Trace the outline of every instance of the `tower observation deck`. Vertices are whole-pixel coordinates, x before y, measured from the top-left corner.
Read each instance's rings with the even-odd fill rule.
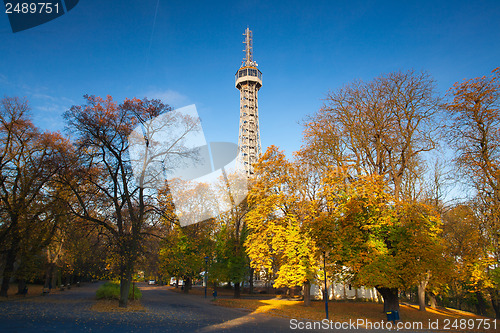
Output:
[[[244,33],[245,39],[245,57],[241,66],[235,74],[235,86],[240,92],[240,118],[238,147],[239,151],[239,161],[245,169],[247,176],[253,175],[253,164],[259,159],[261,152],[261,147],[258,112],[258,92],[262,85],[262,73],[257,68],[257,64],[253,59],[252,51],[253,47],[252,42],[252,31],[247,28]]]

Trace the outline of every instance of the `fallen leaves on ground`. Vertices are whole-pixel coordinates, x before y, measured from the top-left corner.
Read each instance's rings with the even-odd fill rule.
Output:
[[[287,300],[275,298],[268,300],[240,299],[218,299],[214,301],[214,304],[226,307],[247,309],[256,313],[261,313],[274,316],[299,319],[303,320],[322,321],[325,317],[325,303],[321,301],[312,301],[310,307],[305,307],[302,301]],[[347,322],[350,320],[355,321],[359,319],[363,319],[372,322],[388,321],[383,311],[383,305],[375,303],[347,302],[329,302],[329,319],[335,322]],[[431,321],[439,320],[441,327],[446,319],[452,322],[457,319],[471,319],[478,320],[484,318],[468,312],[446,308],[427,308],[426,312],[418,311],[418,306],[412,305],[400,304],[400,317],[405,322],[421,322],[425,325]],[[480,332],[496,332],[494,329],[486,330],[481,329]]]
[[[27,298],[25,297],[41,296],[44,289],[42,285],[27,284],[28,292],[26,295],[22,295],[16,294],[18,290],[18,287],[16,283],[11,283],[8,290],[8,297],[0,297],[0,302],[4,301]],[[52,288],[50,294],[56,294],[60,292],[61,291],[57,288]]]
[[[140,302],[136,300],[128,302],[128,306],[126,308],[120,307],[118,301],[114,300],[98,300],[91,308],[92,311],[101,312],[146,312],[146,310]]]

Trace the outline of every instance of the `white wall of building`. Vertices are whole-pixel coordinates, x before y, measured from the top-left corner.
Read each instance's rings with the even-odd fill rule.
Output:
[[[347,283],[328,283],[329,299],[344,300],[356,300],[354,299],[362,300],[362,299],[376,302],[379,299],[375,288],[367,288],[363,287],[359,288],[355,288]],[[323,285],[321,287],[317,284],[311,284],[311,297],[313,298],[322,299]]]

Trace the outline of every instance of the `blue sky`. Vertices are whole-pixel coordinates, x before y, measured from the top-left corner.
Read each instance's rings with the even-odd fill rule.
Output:
[[[254,58],[263,74],[263,86],[259,94],[259,106],[261,133],[263,148],[275,143],[289,153],[300,148],[302,133],[300,121],[320,108],[325,94],[357,79],[369,80],[383,73],[411,69],[428,71],[436,80],[439,90],[444,93],[456,81],[488,74],[500,64],[500,1],[268,1],[177,1],[155,0],[133,1],[101,1],[81,0],[74,9],[61,17],[45,24],[22,32],[12,34],[6,14],[0,12],[0,95],[26,97],[32,106],[35,123],[43,129],[62,130],[64,124],[61,114],[72,105],[83,103],[83,94],[110,95],[120,102],[127,97],[161,98],[176,108],[195,103],[201,117],[207,141],[238,141],[239,94],[234,85],[234,75],[244,55],[242,42],[244,29],[248,26],[254,33]]]

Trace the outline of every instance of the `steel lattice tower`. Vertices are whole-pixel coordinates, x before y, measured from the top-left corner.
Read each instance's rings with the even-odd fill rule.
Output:
[[[253,61],[252,48],[252,31],[248,28],[244,32],[245,39],[244,43],[246,47],[244,51],[246,55],[239,70],[235,73],[236,87],[240,92],[240,119],[238,148],[239,150],[239,161],[243,166],[248,177],[253,174],[253,164],[259,159],[261,152],[261,146],[259,125],[258,112],[258,92],[262,85],[262,74],[257,67],[257,63]]]

